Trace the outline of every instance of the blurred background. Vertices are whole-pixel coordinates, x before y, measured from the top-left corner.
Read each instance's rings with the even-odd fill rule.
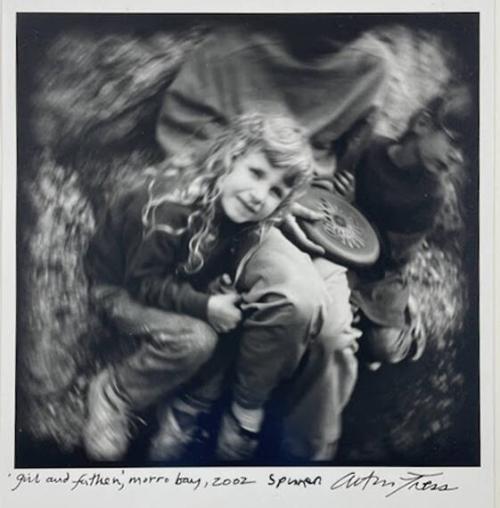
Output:
[[[80,446],[88,379],[99,367],[127,350],[103,329],[88,304],[88,286],[81,259],[98,218],[112,195],[143,179],[143,169],[161,158],[154,131],[162,95],[186,58],[220,24],[242,24],[251,29],[280,31],[305,55],[324,50],[332,41],[347,42],[359,38],[386,45],[390,69],[389,90],[376,131],[393,137],[402,133],[411,114],[452,78],[469,86],[477,102],[479,59],[479,15],[463,13],[430,14],[212,15],[175,15],[35,14],[18,14],[17,33],[18,180],[17,249],[16,467],[64,467],[88,465]],[[479,171],[477,118],[466,144],[467,163],[449,183],[449,200],[434,233],[411,266],[412,289],[418,296],[429,337],[426,352],[418,362],[406,362],[371,372],[360,364],[360,379],[345,414],[343,435],[335,465],[480,465],[479,453],[478,196]],[[126,464],[143,464],[141,434]],[[258,459],[264,464],[274,464],[272,428],[268,437],[269,448]],[[199,457],[193,464],[211,462]]]

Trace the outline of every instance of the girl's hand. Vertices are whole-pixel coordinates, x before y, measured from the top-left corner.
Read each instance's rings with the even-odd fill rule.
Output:
[[[241,298],[240,295],[233,293],[227,294],[220,294],[209,297],[207,311],[208,321],[217,332],[224,333],[228,332],[236,328],[241,321],[242,317],[241,311],[237,305]]]
[[[320,213],[310,209],[298,203],[293,203],[291,209],[291,213],[286,216],[282,225],[282,228],[287,237],[297,246],[302,249],[313,254],[324,255],[325,251],[324,248],[309,239],[306,233],[297,221],[296,219],[298,218],[303,220],[314,221],[321,219],[322,215]]]
[[[351,172],[345,171],[339,171],[334,174],[333,178],[334,188],[344,199],[350,203],[354,202],[355,194],[355,180],[354,176]]]

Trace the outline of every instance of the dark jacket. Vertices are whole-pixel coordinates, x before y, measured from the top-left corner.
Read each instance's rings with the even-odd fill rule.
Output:
[[[145,236],[142,221],[142,210],[148,200],[147,186],[143,186],[128,193],[116,200],[108,209],[90,243],[86,258],[87,272],[94,284],[107,284],[125,287],[131,295],[145,304],[186,314],[206,320],[208,298],[207,285],[222,273],[234,274],[239,261],[248,247],[258,241],[255,228],[243,227],[228,222],[221,225],[221,237],[200,271],[186,276],[178,266],[187,259],[190,236],[188,231],[178,235],[159,230]],[[165,202],[156,209],[156,224],[165,223],[175,229],[183,228],[193,208],[173,202]]]
[[[376,136],[364,151],[356,166],[356,194],[355,199],[356,205],[379,231],[382,244],[382,255],[377,265],[388,264],[392,267],[404,264],[409,261],[422,241],[433,229],[437,215],[444,203],[444,192],[440,179],[421,167],[415,167],[410,171],[401,169],[393,163],[388,154],[388,149],[395,141],[381,136]]]
[[[443,204],[444,196],[441,183],[438,177],[430,173],[423,168],[415,168],[411,171],[402,170],[393,163],[388,154],[388,149],[395,141],[388,138],[377,136],[366,150],[358,163],[356,173],[356,203],[370,218],[380,230],[389,231],[404,234],[422,233],[424,235],[432,229],[437,214]]]

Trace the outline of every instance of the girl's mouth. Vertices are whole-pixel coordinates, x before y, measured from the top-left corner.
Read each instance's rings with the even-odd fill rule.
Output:
[[[257,209],[256,209],[250,205],[245,201],[242,199],[238,197],[237,199],[248,212],[252,214],[256,214],[257,213]]]

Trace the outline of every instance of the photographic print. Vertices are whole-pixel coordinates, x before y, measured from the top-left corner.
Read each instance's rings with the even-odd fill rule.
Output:
[[[275,490],[300,487],[302,495],[322,486],[332,492],[378,490],[387,498],[402,492],[435,491],[451,497],[460,487],[443,473],[469,467],[478,474],[485,465],[482,420],[480,341],[493,341],[480,332],[480,212],[483,171],[480,153],[480,30],[481,12],[398,12],[377,9],[372,12],[277,13],[53,12],[15,12],[16,103],[15,318],[15,401],[10,492],[20,491],[51,478],[73,492],[96,486],[120,491],[146,483],[177,485],[188,491],[221,486],[247,492],[259,484]]]

